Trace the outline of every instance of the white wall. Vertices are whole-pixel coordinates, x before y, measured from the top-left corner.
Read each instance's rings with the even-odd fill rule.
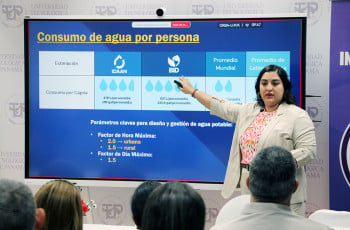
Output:
[[[318,209],[329,207],[328,188],[328,128],[329,74],[330,0],[285,0],[281,1],[271,0],[178,0],[67,0],[0,0],[0,145],[0,177],[23,180],[24,174],[24,58],[23,19],[24,15],[90,15],[95,17],[100,15],[109,16],[129,15],[129,17],[155,14],[155,9],[165,6],[167,15],[221,15],[226,14],[233,16],[244,14],[307,13],[308,17],[307,48],[307,67],[306,94],[317,96],[306,98],[307,110],[315,122],[318,147],[318,157],[306,167],[308,178],[308,192],[307,213],[309,214]],[[122,225],[132,225],[130,206],[130,199],[133,189],[129,188],[119,188],[89,187],[84,190],[84,197],[88,196],[97,203],[97,208],[90,212],[84,222],[89,222]],[[225,202],[218,191],[200,191],[206,203],[207,211],[206,228],[212,226],[219,210]],[[38,187],[32,186],[34,192]]]

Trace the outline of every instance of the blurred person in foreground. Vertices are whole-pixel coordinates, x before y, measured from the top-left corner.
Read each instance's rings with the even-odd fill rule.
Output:
[[[0,230],[30,230],[39,229],[43,226],[45,219],[45,211],[41,208],[36,208],[34,198],[32,193],[28,186],[20,182],[7,179],[0,179]]]

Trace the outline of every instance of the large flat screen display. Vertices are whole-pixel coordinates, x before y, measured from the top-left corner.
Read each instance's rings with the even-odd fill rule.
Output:
[[[136,181],[151,180],[168,181],[175,180],[203,184],[221,184],[224,179],[232,137],[235,125],[209,114],[208,110],[192,97],[181,92],[173,82],[181,76],[188,78],[195,88],[212,95],[220,96],[236,103],[248,103],[256,100],[254,85],[260,69],[270,64],[280,65],[288,72],[299,107],[304,107],[305,49],[306,17],[262,17],[258,18],[128,19],[25,19],[26,107],[26,137],[25,179],[45,179],[62,178],[91,181]]]

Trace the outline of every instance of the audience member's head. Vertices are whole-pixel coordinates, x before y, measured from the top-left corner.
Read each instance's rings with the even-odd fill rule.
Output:
[[[45,213],[43,209],[36,209],[35,202],[31,190],[24,184],[20,182],[15,181],[6,179],[0,179],[0,230],[32,230],[35,228],[39,228],[43,225],[45,218]]]
[[[203,230],[205,221],[205,204],[199,193],[198,193],[191,187],[185,183],[177,182],[168,182],[156,188],[150,195],[147,200],[143,213],[141,229],[144,230],[187,230]]]
[[[136,188],[131,201],[131,208],[134,222],[139,230],[141,227],[143,210],[147,199],[151,192],[157,187],[161,185],[161,183],[157,181],[145,181]]]
[[[78,188],[68,181],[64,180],[53,180],[44,185],[39,189],[35,195],[35,200],[38,207],[45,209],[46,213],[46,220],[42,230],[82,230],[82,205],[81,201],[80,192]]]
[[[275,146],[271,146],[261,150],[253,159],[251,165],[249,175],[247,182],[253,198],[256,202],[264,202],[285,203],[289,204],[292,193],[296,190],[297,186],[296,175],[296,163],[294,158],[291,153],[283,148]]]

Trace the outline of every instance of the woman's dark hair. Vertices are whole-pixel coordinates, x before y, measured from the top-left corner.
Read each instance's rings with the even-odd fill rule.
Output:
[[[146,181],[141,184],[136,188],[131,200],[131,208],[134,221],[138,229],[142,228],[141,227],[143,210],[148,197],[154,189],[161,185],[161,183],[157,181],[151,181]]]
[[[255,87],[257,98],[257,102],[260,106],[264,107],[265,105],[260,95],[260,82],[263,75],[267,72],[276,72],[279,76],[283,84],[284,90],[283,96],[281,101],[280,103],[284,102],[288,104],[296,104],[296,100],[294,95],[291,90],[292,90],[292,85],[285,70],[281,67],[276,65],[268,65],[262,69],[256,81]]]
[[[169,182],[158,187],[152,192],[148,198],[143,212],[141,230],[184,230],[203,230],[205,222],[205,204],[199,193],[196,192],[193,188],[186,184],[181,182]]]

